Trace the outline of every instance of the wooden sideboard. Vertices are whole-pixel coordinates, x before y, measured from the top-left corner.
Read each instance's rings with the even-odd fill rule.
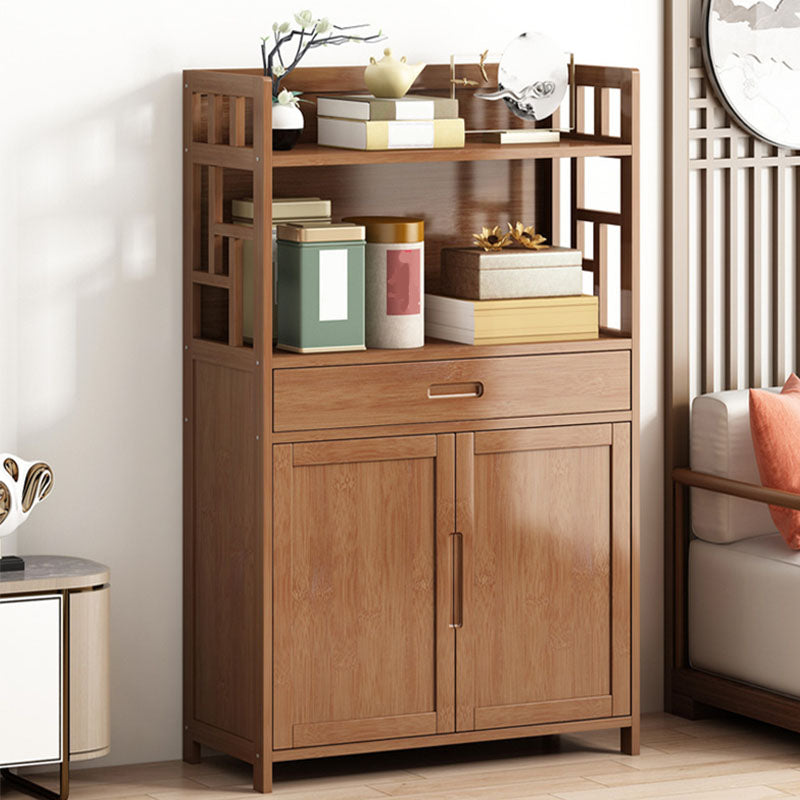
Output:
[[[270,150],[271,84],[254,69],[184,72],[184,287],[185,605],[184,757],[197,762],[204,744],[253,763],[255,788],[269,791],[273,761],[605,728],[620,728],[624,752],[639,752],[638,503],[638,74],[635,70],[578,66],[578,130],[555,144],[504,146],[471,142],[461,150],[366,152],[318,148],[312,112],[301,144],[288,153]],[[431,340],[421,349],[299,355],[272,350],[271,196],[330,197],[336,218],[365,212],[418,215],[426,220],[426,285],[435,292],[441,246],[465,241],[483,225],[526,219],[556,243],[583,248],[600,300],[601,335],[597,341],[475,347]],[[295,70],[289,85],[312,99],[317,92],[359,90],[363,69]],[[607,209],[586,207],[588,159],[610,159],[619,169],[619,204]],[[242,331],[242,242],[252,239],[256,268],[254,342],[245,342]],[[458,90],[468,129],[498,125],[499,109]],[[426,67],[415,90],[441,94],[450,90],[447,65]],[[232,223],[231,199],[253,196],[256,222],[251,228]]]

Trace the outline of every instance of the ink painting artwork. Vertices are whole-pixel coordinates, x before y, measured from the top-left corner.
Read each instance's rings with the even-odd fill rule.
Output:
[[[800,0],[705,0],[703,50],[708,74],[723,104],[748,133],[779,147],[800,149]]]

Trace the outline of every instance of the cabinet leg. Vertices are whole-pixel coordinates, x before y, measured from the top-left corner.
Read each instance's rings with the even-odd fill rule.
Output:
[[[258,757],[253,767],[253,779],[254,791],[260,793],[264,794],[272,792],[272,762],[268,759]]]
[[[183,759],[186,763],[193,764],[197,764],[201,762],[201,745],[192,739],[190,735],[186,731],[183,738]]]
[[[673,693],[671,696],[670,713],[693,721],[707,718],[713,716],[713,709],[705,704],[699,702],[687,696]]]
[[[640,726],[638,718],[630,727],[620,729],[620,747],[623,754],[628,755],[639,755],[640,749]]]

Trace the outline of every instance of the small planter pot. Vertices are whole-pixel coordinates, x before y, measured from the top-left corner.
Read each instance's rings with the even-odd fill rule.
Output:
[[[273,150],[289,150],[293,148],[300,138],[304,125],[304,117],[299,107],[295,104],[289,104],[273,103],[272,114]]]

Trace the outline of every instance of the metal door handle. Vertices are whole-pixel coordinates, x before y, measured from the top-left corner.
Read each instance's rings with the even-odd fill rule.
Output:
[[[453,533],[450,537],[451,541],[452,565],[452,607],[450,627],[456,629],[463,627],[463,537],[461,533]]]

